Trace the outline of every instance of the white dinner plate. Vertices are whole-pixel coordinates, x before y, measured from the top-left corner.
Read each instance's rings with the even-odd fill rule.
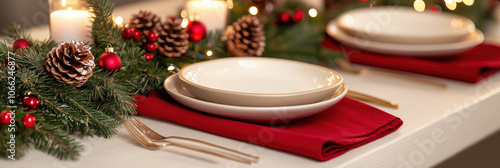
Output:
[[[370,8],[361,8],[348,11],[340,15],[337,19],[337,23],[339,28],[349,35],[363,37],[369,40],[390,43],[415,44],[432,44],[447,43],[459,41],[471,34],[476,29],[474,23],[469,19],[458,15],[445,12],[438,13],[430,11],[418,12],[414,9],[410,7],[394,6],[379,6]]]
[[[342,76],[337,72],[333,70],[322,66],[296,61],[276,58],[256,57],[228,57],[194,63],[183,68],[179,73],[179,78],[188,91],[197,97],[203,100],[222,104],[242,106],[263,107],[288,106],[295,105],[308,104],[320,101],[330,96],[343,82]]]
[[[351,36],[342,31],[337,25],[336,20],[333,20],[328,23],[326,30],[329,35],[330,36],[335,39],[342,43],[352,47],[367,51],[385,54],[395,55],[402,56],[425,56],[429,57],[444,56],[449,56],[455,54],[461,53],[470,49],[478,45],[483,42],[484,38],[483,34],[480,30],[476,30],[467,37],[461,41],[447,43],[435,44],[404,44],[388,43],[368,40],[364,38],[360,37]]]
[[[328,98],[324,100],[310,104],[290,106],[270,107],[251,107],[227,105],[209,102],[198,99],[186,90],[178,77],[178,74],[173,74],[164,81],[164,86],[169,95],[182,104],[197,110],[211,114],[235,119],[255,122],[278,123],[286,122],[316,114],[323,111],[332,106],[342,99],[347,92],[347,86],[343,84]]]

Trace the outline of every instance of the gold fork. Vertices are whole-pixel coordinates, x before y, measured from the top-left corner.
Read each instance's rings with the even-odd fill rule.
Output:
[[[369,73],[373,73],[386,76],[391,76],[396,78],[405,79],[421,83],[432,85],[443,88],[447,88],[447,84],[445,83],[429,79],[421,78],[414,76],[406,75],[396,71],[392,71],[377,69],[373,69],[365,68],[359,69],[353,66],[349,61],[349,60],[342,58],[337,58],[336,61],[337,62],[339,67],[349,72],[359,74],[361,75]]]
[[[165,141],[167,143],[157,144],[146,137],[147,134],[143,134],[144,132],[157,133],[150,129],[147,131],[143,129],[144,127],[149,128],[133,117],[128,121],[124,121],[123,124],[124,128],[144,147],[151,150],[155,150],[162,147],[171,146],[175,146],[184,148],[216,156],[240,162],[248,164],[257,163],[259,158],[255,156],[250,155],[233,150],[215,145],[205,142],[193,139],[178,137],[164,137],[164,140],[173,140],[175,139],[184,141],[184,143],[180,142],[172,141]],[[143,125],[142,129],[137,127],[132,120]]]

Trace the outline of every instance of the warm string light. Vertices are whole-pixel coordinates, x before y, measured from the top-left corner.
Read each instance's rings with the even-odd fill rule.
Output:
[[[472,6],[474,4],[474,0],[444,0],[446,7],[450,10],[454,10],[457,8],[457,4],[459,3],[463,3],[468,6]],[[425,10],[425,6],[426,6],[424,1],[422,0],[415,0],[413,6],[415,10],[419,12],[423,12]]]
[[[210,50],[209,49],[206,53],[207,56],[209,57],[213,55],[213,52]]]
[[[314,18],[315,17],[316,17],[318,13],[316,9],[314,8],[310,8],[312,9],[309,9],[308,13],[310,17]]]
[[[114,20],[116,24],[120,26],[120,24],[121,26],[123,22],[123,18],[119,16],[114,19]]]
[[[258,8],[254,6],[251,6],[249,9],[249,13],[252,15],[257,15],[258,13]]]
[[[413,5],[414,9],[418,12],[423,12],[425,10],[426,6],[425,2],[422,0],[415,0]]]
[[[226,2],[228,9],[233,9],[234,7],[234,5],[233,0],[227,0]]]

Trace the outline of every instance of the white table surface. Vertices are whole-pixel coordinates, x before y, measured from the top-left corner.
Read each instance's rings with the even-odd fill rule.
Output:
[[[215,135],[166,121],[148,117],[138,116],[142,121],[161,134],[195,138],[251,154],[257,155],[261,158],[259,164],[247,165],[174,147],[169,147],[155,151],[146,150],[139,145],[124,129],[120,129],[117,135],[110,139],[96,138],[79,138],[86,148],[79,161],[61,161],[33,148],[24,158],[14,161],[0,160],[0,167],[52,167],[57,168],[90,167],[143,167],[202,168],[221,167],[242,168],[251,167],[260,168],[283,167],[291,168],[313,167],[317,168],[348,167],[428,167],[439,163],[492,133],[500,129],[500,73],[497,73],[478,84],[472,84],[437,78],[422,76],[447,83],[449,87],[444,89],[400,79],[375,75],[356,75],[337,69],[343,76],[350,89],[377,96],[386,99],[395,101],[401,105],[398,110],[376,106],[389,113],[399,117],[404,121],[403,126],[395,132],[378,140],[357,148],[329,161],[321,162],[300,156]],[[126,22],[131,13],[135,13],[140,9],[150,9],[162,16],[174,15],[183,1],[166,0],[168,1],[147,1],[117,8],[115,14],[123,17]],[[491,22],[485,32],[488,42],[500,44],[499,23]],[[49,37],[48,25],[29,30],[35,38],[44,39]]]

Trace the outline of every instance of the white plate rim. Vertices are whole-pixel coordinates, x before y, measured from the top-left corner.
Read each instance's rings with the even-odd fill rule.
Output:
[[[466,40],[455,42],[450,43],[434,44],[399,44],[387,43],[375,41],[368,40],[360,37],[353,37],[343,32],[338,26],[335,20],[331,20],[328,24],[326,30],[328,35],[333,38],[349,46],[363,50],[379,53],[386,54],[390,54],[396,56],[429,56],[433,57],[438,56],[448,56],[454,54],[460,53],[472,48],[480,44],[484,41],[484,35],[480,30],[476,29]]]
[[[183,81],[193,86],[209,90],[225,93],[233,94],[248,95],[271,96],[279,96],[294,95],[298,95],[306,93],[317,92],[337,87],[343,83],[343,79],[342,75],[334,70],[322,66],[296,61],[284,59],[273,58],[263,57],[230,57],[226,58],[221,58],[214,60],[208,60],[213,61],[224,59],[224,60],[233,59],[254,59],[271,60],[280,61],[298,64],[302,65],[309,66],[324,70],[329,73],[333,76],[335,76],[335,80],[332,85],[329,85],[325,87],[311,89],[309,90],[301,91],[286,93],[254,93],[234,91],[218,89],[218,88],[209,87],[196,83],[184,78],[183,75],[179,75],[179,78]],[[182,74],[186,71],[186,69],[191,67],[195,64],[192,64],[185,67],[177,73]],[[203,63],[208,61],[198,62],[199,63]]]
[[[175,89],[184,89],[183,92],[189,92],[184,88],[178,88],[183,87],[178,76],[178,72],[166,78],[164,82],[164,87],[168,94],[180,103],[197,110],[211,114],[235,119],[256,122],[266,122],[275,121],[280,122],[293,120],[313,115],[323,111],[340,101],[346,94],[348,89],[344,82],[339,88],[344,88],[344,91],[340,94],[319,102],[308,104],[291,106],[271,107],[249,107],[229,105],[215,103],[204,101],[181,93]]]
[[[384,38],[397,38],[401,37],[404,41],[413,38],[431,40],[438,38],[449,38],[454,39],[466,37],[469,34],[476,30],[474,22],[467,18],[462,16],[446,12],[442,12],[438,14],[428,11],[418,12],[414,9],[410,7],[394,6],[379,6],[375,7],[367,7],[354,9],[343,13],[336,18],[337,26],[344,31],[348,32],[363,34],[370,36],[377,39]],[[387,32],[385,31],[377,32],[377,34],[372,34],[371,32],[364,30],[357,26],[351,26],[342,24],[342,19],[348,16],[357,15],[360,13],[365,13],[365,15],[374,14],[381,15],[379,14],[384,11],[388,11],[384,14],[390,13],[392,17],[393,16],[400,16],[402,12],[414,12],[427,15],[433,14],[434,15],[438,15],[438,17],[444,18],[452,20],[454,19],[458,19],[467,21],[467,25],[460,29],[454,29],[454,31],[446,31],[446,33],[438,32],[428,34],[423,36],[415,34],[408,34],[404,37],[393,32]],[[377,18],[379,22],[383,22],[382,18]],[[382,26],[388,23],[379,23],[378,25]],[[372,40],[377,41],[386,42],[381,40]],[[416,31],[419,32],[428,32],[426,31]],[[432,34],[432,37],[428,36]]]

